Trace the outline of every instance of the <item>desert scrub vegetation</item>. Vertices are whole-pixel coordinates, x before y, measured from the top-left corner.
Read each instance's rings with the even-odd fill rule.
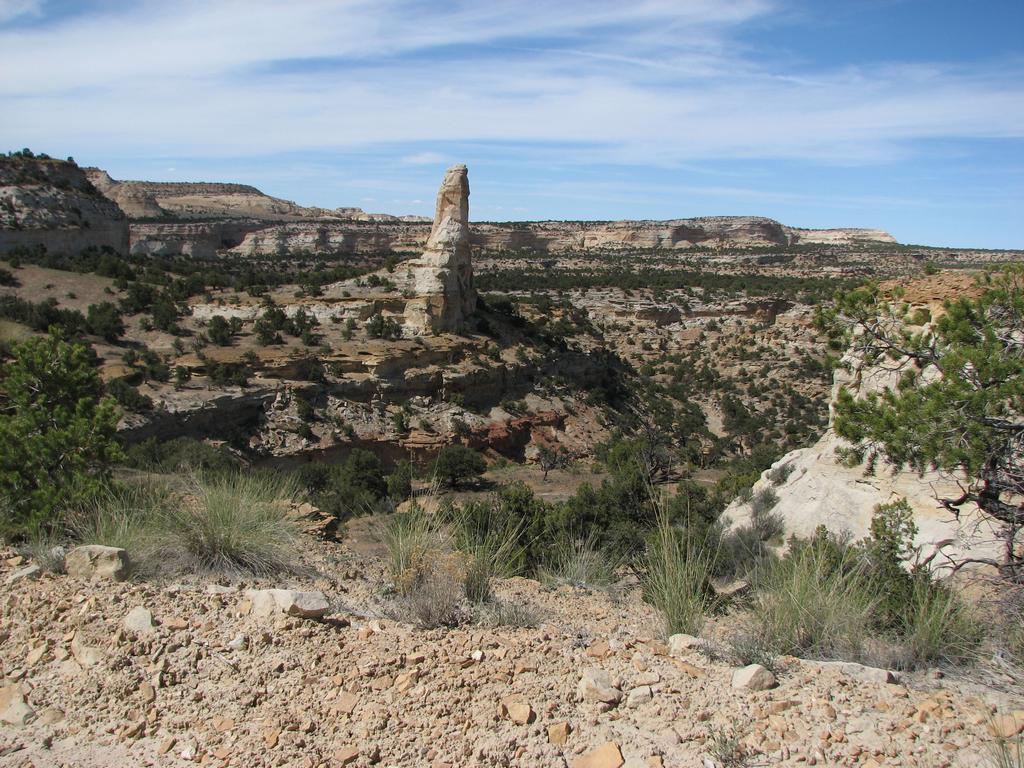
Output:
[[[591,530],[584,535],[573,535],[569,533],[558,537],[548,548],[548,553],[537,570],[537,575],[542,584],[551,586],[564,585],[593,589],[607,589],[613,587],[620,579],[620,571],[625,565],[624,557],[607,546],[602,546],[595,532]]]
[[[113,484],[67,514],[64,524],[71,542],[125,548],[142,576],[162,576],[184,571],[234,576],[259,575],[295,570],[299,563],[301,524],[291,509],[297,492],[293,483],[278,474],[237,473],[199,474],[185,478],[183,489],[159,482],[129,482]]]
[[[952,587],[935,579],[923,566],[905,567],[915,532],[908,503],[902,500],[875,508],[871,537],[853,545],[821,528],[809,540],[790,539],[787,555],[764,566],[755,576],[755,593],[741,638],[756,634],[763,638],[758,653],[853,660],[892,668],[909,669],[933,663],[966,663],[973,658],[984,636],[980,623]],[[750,650],[739,647],[736,655],[750,655]]]
[[[642,563],[642,581],[645,598],[660,611],[664,620],[666,636],[681,633],[699,635],[706,617],[715,608],[716,598],[710,581],[715,562],[715,554],[711,548],[687,534],[686,530],[673,525],[666,514],[659,513],[657,524],[649,539]]]

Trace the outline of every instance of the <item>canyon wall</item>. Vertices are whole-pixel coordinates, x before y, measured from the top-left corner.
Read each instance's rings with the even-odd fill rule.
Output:
[[[0,255],[16,249],[44,247],[48,252],[75,254],[88,247],[108,247],[125,254],[129,246],[129,227],[127,218],[120,208],[97,190],[78,166],[71,162],[42,158],[0,156]]]

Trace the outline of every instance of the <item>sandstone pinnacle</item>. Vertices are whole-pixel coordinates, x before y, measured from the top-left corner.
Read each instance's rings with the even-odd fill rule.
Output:
[[[469,192],[468,173],[465,165],[455,165],[448,169],[438,192],[435,216],[424,254],[406,264],[412,278],[412,297],[407,301],[404,314],[407,328],[414,334],[451,332],[460,330],[476,306],[476,294],[473,284],[469,221]]]

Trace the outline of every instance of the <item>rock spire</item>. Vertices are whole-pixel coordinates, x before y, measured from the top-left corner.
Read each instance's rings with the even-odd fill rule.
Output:
[[[412,277],[412,297],[407,301],[404,314],[407,328],[414,333],[441,333],[461,330],[467,318],[475,311],[477,295],[473,285],[469,221],[469,193],[468,172],[465,165],[458,164],[447,170],[437,196],[436,210],[432,228],[424,253],[407,264]]]

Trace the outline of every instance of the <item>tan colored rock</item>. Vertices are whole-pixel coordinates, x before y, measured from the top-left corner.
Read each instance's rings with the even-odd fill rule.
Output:
[[[669,637],[668,642],[669,653],[674,656],[684,655],[692,651],[698,650],[704,643],[699,638],[686,634],[676,634]]]
[[[30,580],[38,578],[42,572],[41,566],[33,564],[18,569],[8,574],[4,581],[5,585],[9,586],[23,580]]]
[[[631,708],[638,707],[653,700],[653,691],[650,686],[644,685],[632,689],[627,696],[626,705]]]
[[[732,687],[754,691],[766,690],[774,687],[776,683],[774,674],[760,664],[752,664],[734,671],[732,678]]]
[[[469,186],[466,165],[455,165],[448,169],[438,193],[434,222],[423,255],[402,265],[411,277],[413,297],[406,302],[404,313],[406,327],[414,334],[440,333],[461,330],[467,318],[475,311],[477,298],[473,282],[469,220]]]
[[[353,763],[359,758],[359,750],[354,747],[346,747],[335,750],[332,756],[333,760],[336,765],[345,766]]]
[[[97,545],[84,545],[75,548],[69,552],[65,559],[65,569],[68,575],[82,580],[104,580],[123,581],[130,575],[131,565],[127,552],[120,548]]]
[[[567,742],[571,729],[569,723],[565,721],[552,724],[548,727],[547,732],[549,742],[556,746],[564,746]]]
[[[138,635],[145,635],[152,634],[155,630],[151,611],[142,606],[138,606],[128,613],[123,622],[125,629]]]
[[[529,704],[515,699],[506,699],[501,702],[500,710],[502,715],[518,725],[526,725],[533,721],[535,716],[534,712]]]
[[[70,646],[72,655],[81,667],[88,668],[102,664],[106,656],[101,649],[85,644],[81,638],[80,633],[76,632],[71,642]]]
[[[598,669],[590,669],[585,672],[577,687],[577,696],[581,701],[611,704],[618,704],[623,695],[622,691],[613,686],[610,676],[606,671]]]
[[[330,608],[326,598],[322,592],[314,591],[303,592],[299,591],[282,589],[267,589],[263,590],[247,590],[246,595],[247,599],[251,601],[251,614],[258,617],[268,617],[276,613],[281,613],[302,618],[317,619],[322,618]]]
[[[608,742],[576,759],[572,764],[573,768],[622,768],[624,760],[619,746],[613,742]]]
[[[14,684],[0,688],[0,722],[15,726],[25,726],[35,718],[35,711],[27,703],[20,685]]]

